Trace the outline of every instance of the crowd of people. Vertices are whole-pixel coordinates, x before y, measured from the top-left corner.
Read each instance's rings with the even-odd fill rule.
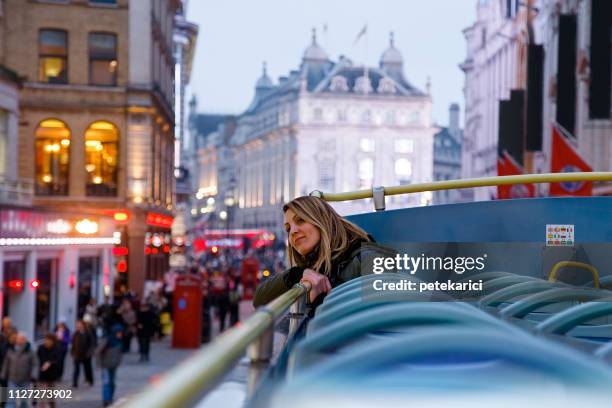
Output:
[[[203,299],[202,340],[203,344],[211,340],[211,323],[213,318],[218,319],[220,332],[236,324],[240,320],[239,311],[240,301],[244,299],[250,299],[263,271],[270,275],[281,272],[286,267],[284,250],[267,247],[256,250],[250,250],[245,253],[241,250],[233,249],[221,249],[217,253],[207,252],[200,254],[190,269],[192,273],[199,273],[203,280]],[[245,273],[245,262],[249,260],[254,260],[257,267],[257,273]]]
[[[101,370],[102,388],[102,401],[105,406],[112,404],[115,388],[115,376],[124,354],[130,352],[133,337],[138,338],[138,350],[141,362],[148,362],[150,358],[150,343],[154,337],[163,335],[160,329],[159,317],[162,312],[167,312],[168,307],[166,298],[158,292],[151,292],[145,301],[139,302],[138,297],[129,294],[111,304],[107,297],[102,305],[97,305],[94,299],[90,299],[72,330],[64,320],[58,322],[53,331],[46,333],[38,346],[16,327],[8,316],[3,319],[0,331],[0,384],[4,390],[22,390],[36,387],[49,389],[54,387],[63,380],[65,363],[68,353],[73,362],[72,386],[77,389],[83,371],[85,384],[90,387],[94,385],[95,380],[92,360],[95,359],[95,366]],[[10,399],[6,406],[11,406]]]

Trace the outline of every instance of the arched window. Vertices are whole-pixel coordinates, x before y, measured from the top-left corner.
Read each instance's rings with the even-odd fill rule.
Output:
[[[48,119],[41,122],[35,132],[35,158],[36,186],[35,191],[37,195],[68,195],[69,156],[71,137],[70,132],[65,123],[59,120],[53,119]]]
[[[330,88],[332,91],[339,92],[348,92],[349,89],[347,81],[345,77],[339,75],[335,75],[331,80]]]
[[[396,93],[396,88],[394,83],[391,79],[387,77],[383,77],[379,82],[379,84],[377,89],[378,93],[385,94],[392,94]]]
[[[401,158],[395,161],[395,172],[398,179],[399,184],[402,185],[410,184],[411,180],[412,172],[412,164],[407,158]]]
[[[86,194],[89,196],[116,196],[117,192],[118,142],[118,130],[113,124],[105,121],[97,121],[90,125],[85,134],[85,161],[86,183]]]

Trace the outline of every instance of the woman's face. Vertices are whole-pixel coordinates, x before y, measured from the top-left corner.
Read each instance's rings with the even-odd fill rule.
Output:
[[[284,227],[288,234],[289,243],[300,255],[304,256],[310,253],[318,244],[320,240],[320,233],[317,227],[312,224],[307,222],[297,215],[289,208],[284,214]]]

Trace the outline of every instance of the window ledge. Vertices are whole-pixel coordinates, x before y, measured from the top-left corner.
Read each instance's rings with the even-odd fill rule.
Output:
[[[26,82],[24,85],[31,88],[40,89],[46,89],[61,90],[72,91],[76,90],[85,91],[91,91],[98,92],[102,90],[107,91],[121,93],[125,92],[125,87],[119,86],[95,85],[71,84],[52,84],[41,82]]]

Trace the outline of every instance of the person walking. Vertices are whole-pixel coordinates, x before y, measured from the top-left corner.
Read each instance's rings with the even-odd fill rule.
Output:
[[[140,362],[149,362],[149,354],[151,338],[154,334],[156,330],[158,319],[158,317],[148,303],[143,303],[138,314],[137,323],[137,333],[139,345]]]
[[[60,347],[57,343],[57,339],[55,335],[49,332],[44,338],[43,343],[37,348],[37,355],[39,364],[38,379],[38,385],[40,388],[49,389],[54,388],[59,376],[59,367],[61,355]],[[56,406],[55,405],[54,401],[50,400],[48,404],[52,407]]]
[[[122,339],[122,351],[125,353],[129,353],[131,348],[131,340],[133,336],[136,331],[137,320],[137,316],[131,303],[129,299],[123,299],[121,305],[117,311],[121,316],[125,325],[125,328]]]
[[[240,302],[242,298],[242,287],[240,275],[232,268],[229,269],[230,278],[228,286],[228,290],[229,294],[228,298],[229,302],[230,322],[230,326],[234,326],[239,320],[239,312]]]
[[[122,350],[122,341],[124,330],[124,326],[119,321],[120,317],[117,316],[104,337],[100,343],[96,352],[97,360],[97,367],[101,368],[102,372],[102,391],[103,405],[107,406],[111,405],[114,397],[115,389],[115,378],[117,369],[121,363],[123,351]]]
[[[24,390],[31,389],[32,380],[34,371],[38,364],[36,356],[24,332],[19,332],[16,337],[14,348],[8,351],[3,364],[1,372],[1,377],[7,380],[10,395],[11,391]],[[7,407],[16,407],[15,400],[8,399]],[[27,407],[28,403],[26,399],[19,402],[21,407]]]
[[[69,348],[71,336],[70,335],[70,330],[65,323],[65,319],[61,319],[55,328],[55,332],[60,348],[61,354],[61,358],[59,368],[59,380],[61,381],[63,377],[64,367],[65,358]]]
[[[92,387],[94,383],[92,368],[91,359],[95,349],[95,342],[91,332],[87,328],[85,324],[81,319],[76,324],[76,329],[72,339],[71,350],[71,354],[73,358],[73,365],[74,369],[73,374],[73,387],[77,389],[80,373],[81,364],[84,369],[86,382]]]

